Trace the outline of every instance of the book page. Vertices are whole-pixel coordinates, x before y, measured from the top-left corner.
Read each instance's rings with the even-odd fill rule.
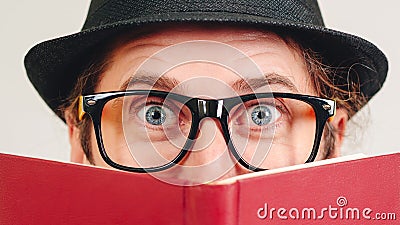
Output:
[[[285,167],[267,170],[259,172],[256,172],[240,175],[222,180],[216,181],[208,184],[211,185],[223,185],[233,183],[237,181],[237,180],[253,178],[254,177],[262,176],[290,171],[306,168],[314,167],[324,165],[354,160],[368,157],[363,153],[359,153],[357,154],[328,159],[316,161],[308,163],[301,164]]]

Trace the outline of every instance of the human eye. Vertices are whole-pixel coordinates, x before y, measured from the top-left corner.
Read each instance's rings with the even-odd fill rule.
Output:
[[[234,124],[240,126],[246,126],[246,129],[249,129],[253,132],[258,131],[262,131],[271,129],[275,129],[283,119],[287,118],[288,111],[282,101],[272,99],[263,100],[259,99],[244,103],[235,111]]]
[[[142,99],[138,101],[133,102],[130,106],[130,117],[134,119],[139,125],[146,126],[146,128],[155,130],[168,128],[174,125],[179,124],[179,116],[180,112],[179,108],[172,103],[171,102],[167,102],[162,99],[155,98],[146,99]]]
[[[253,123],[259,126],[263,126],[268,125],[273,123],[280,118],[281,114],[276,108],[275,106],[269,105],[265,105],[259,104],[261,105],[254,106],[247,110],[247,114],[249,114]]]
[[[188,107],[176,100],[150,96],[144,97],[139,97],[135,96],[126,101],[126,105],[129,106],[127,115],[129,115],[124,122],[124,133],[132,139],[143,142],[147,141],[156,142],[164,142],[170,140],[183,140],[182,137],[187,136],[191,126],[191,112]]]

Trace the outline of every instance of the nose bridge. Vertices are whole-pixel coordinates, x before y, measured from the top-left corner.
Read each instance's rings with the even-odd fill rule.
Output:
[[[199,151],[199,150],[209,155],[213,155],[226,149],[227,149],[226,141],[221,122],[223,105],[224,104],[223,100],[207,99],[198,99],[199,124],[198,129],[198,135],[195,141],[192,151],[196,152],[196,150]]]
[[[192,165],[203,165],[208,164],[222,157],[222,155],[227,153],[227,147],[220,120],[222,115],[223,100],[207,99],[198,99],[197,101],[199,121],[198,134],[195,140],[190,154],[188,158],[188,163]]]
[[[217,119],[210,118],[206,118],[200,122],[199,127],[199,132],[197,137],[192,148],[189,158],[190,164],[195,165],[204,165],[212,162],[216,160],[221,157],[224,153],[226,154],[228,150],[223,133],[222,134],[222,129],[219,129],[219,125]]]
[[[222,114],[223,104],[224,104],[223,100],[218,100],[210,99],[212,100],[199,99],[198,102],[199,118],[200,120],[207,117],[216,118],[221,118]]]
[[[186,158],[181,162],[184,168],[190,168],[196,170],[196,176],[201,177],[217,176],[218,177],[227,176],[225,177],[234,176],[243,173],[243,168],[237,166],[237,160],[231,153],[227,144],[226,136],[222,127],[224,122],[222,122],[224,102],[223,100],[207,99],[197,99],[198,115],[199,120],[198,128],[198,132],[190,151]],[[189,172],[187,173],[194,174]]]

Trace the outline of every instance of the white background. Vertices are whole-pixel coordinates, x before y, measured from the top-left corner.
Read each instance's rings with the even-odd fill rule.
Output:
[[[66,126],[52,112],[39,97],[27,79],[23,65],[23,58],[30,47],[39,42],[79,31],[84,21],[89,4],[89,0],[66,0],[62,1],[48,0],[18,0],[10,1],[0,0],[2,2],[0,10],[0,135],[0,152],[31,156],[63,161],[69,161],[69,146]],[[358,124],[362,129],[354,125],[349,129],[347,141],[343,149],[344,154],[362,152],[371,155],[381,154],[400,151],[400,133],[399,129],[400,107],[399,95],[400,87],[400,50],[399,46],[400,28],[398,24],[400,5],[399,1],[395,0],[368,1],[362,0],[319,0],[325,22],[328,27],[355,34],[364,38],[374,43],[382,49],[389,59],[389,74],[387,80],[382,89],[359,114],[358,119]]]

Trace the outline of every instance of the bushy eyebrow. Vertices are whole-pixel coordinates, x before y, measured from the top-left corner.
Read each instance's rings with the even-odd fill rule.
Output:
[[[285,76],[280,75],[276,73],[268,73],[263,75],[265,77],[253,78],[249,78],[239,79],[230,84],[233,90],[239,93],[245,93],[252,92],[257,89],[263,87],[270,85],[277,85],[289,90],[290,92],[298,93],[298,90],[294,84],[290,79]],[[132,88],[137,84],[144,84],[149,86],[152,88],[165,91],[170,91],[177,87],[180,82],[174,78],[163,76],[157,76],[154,74],[145,72],[141,72],[136,74],[127,80],[121,85],[119,90],[122,91]]]

